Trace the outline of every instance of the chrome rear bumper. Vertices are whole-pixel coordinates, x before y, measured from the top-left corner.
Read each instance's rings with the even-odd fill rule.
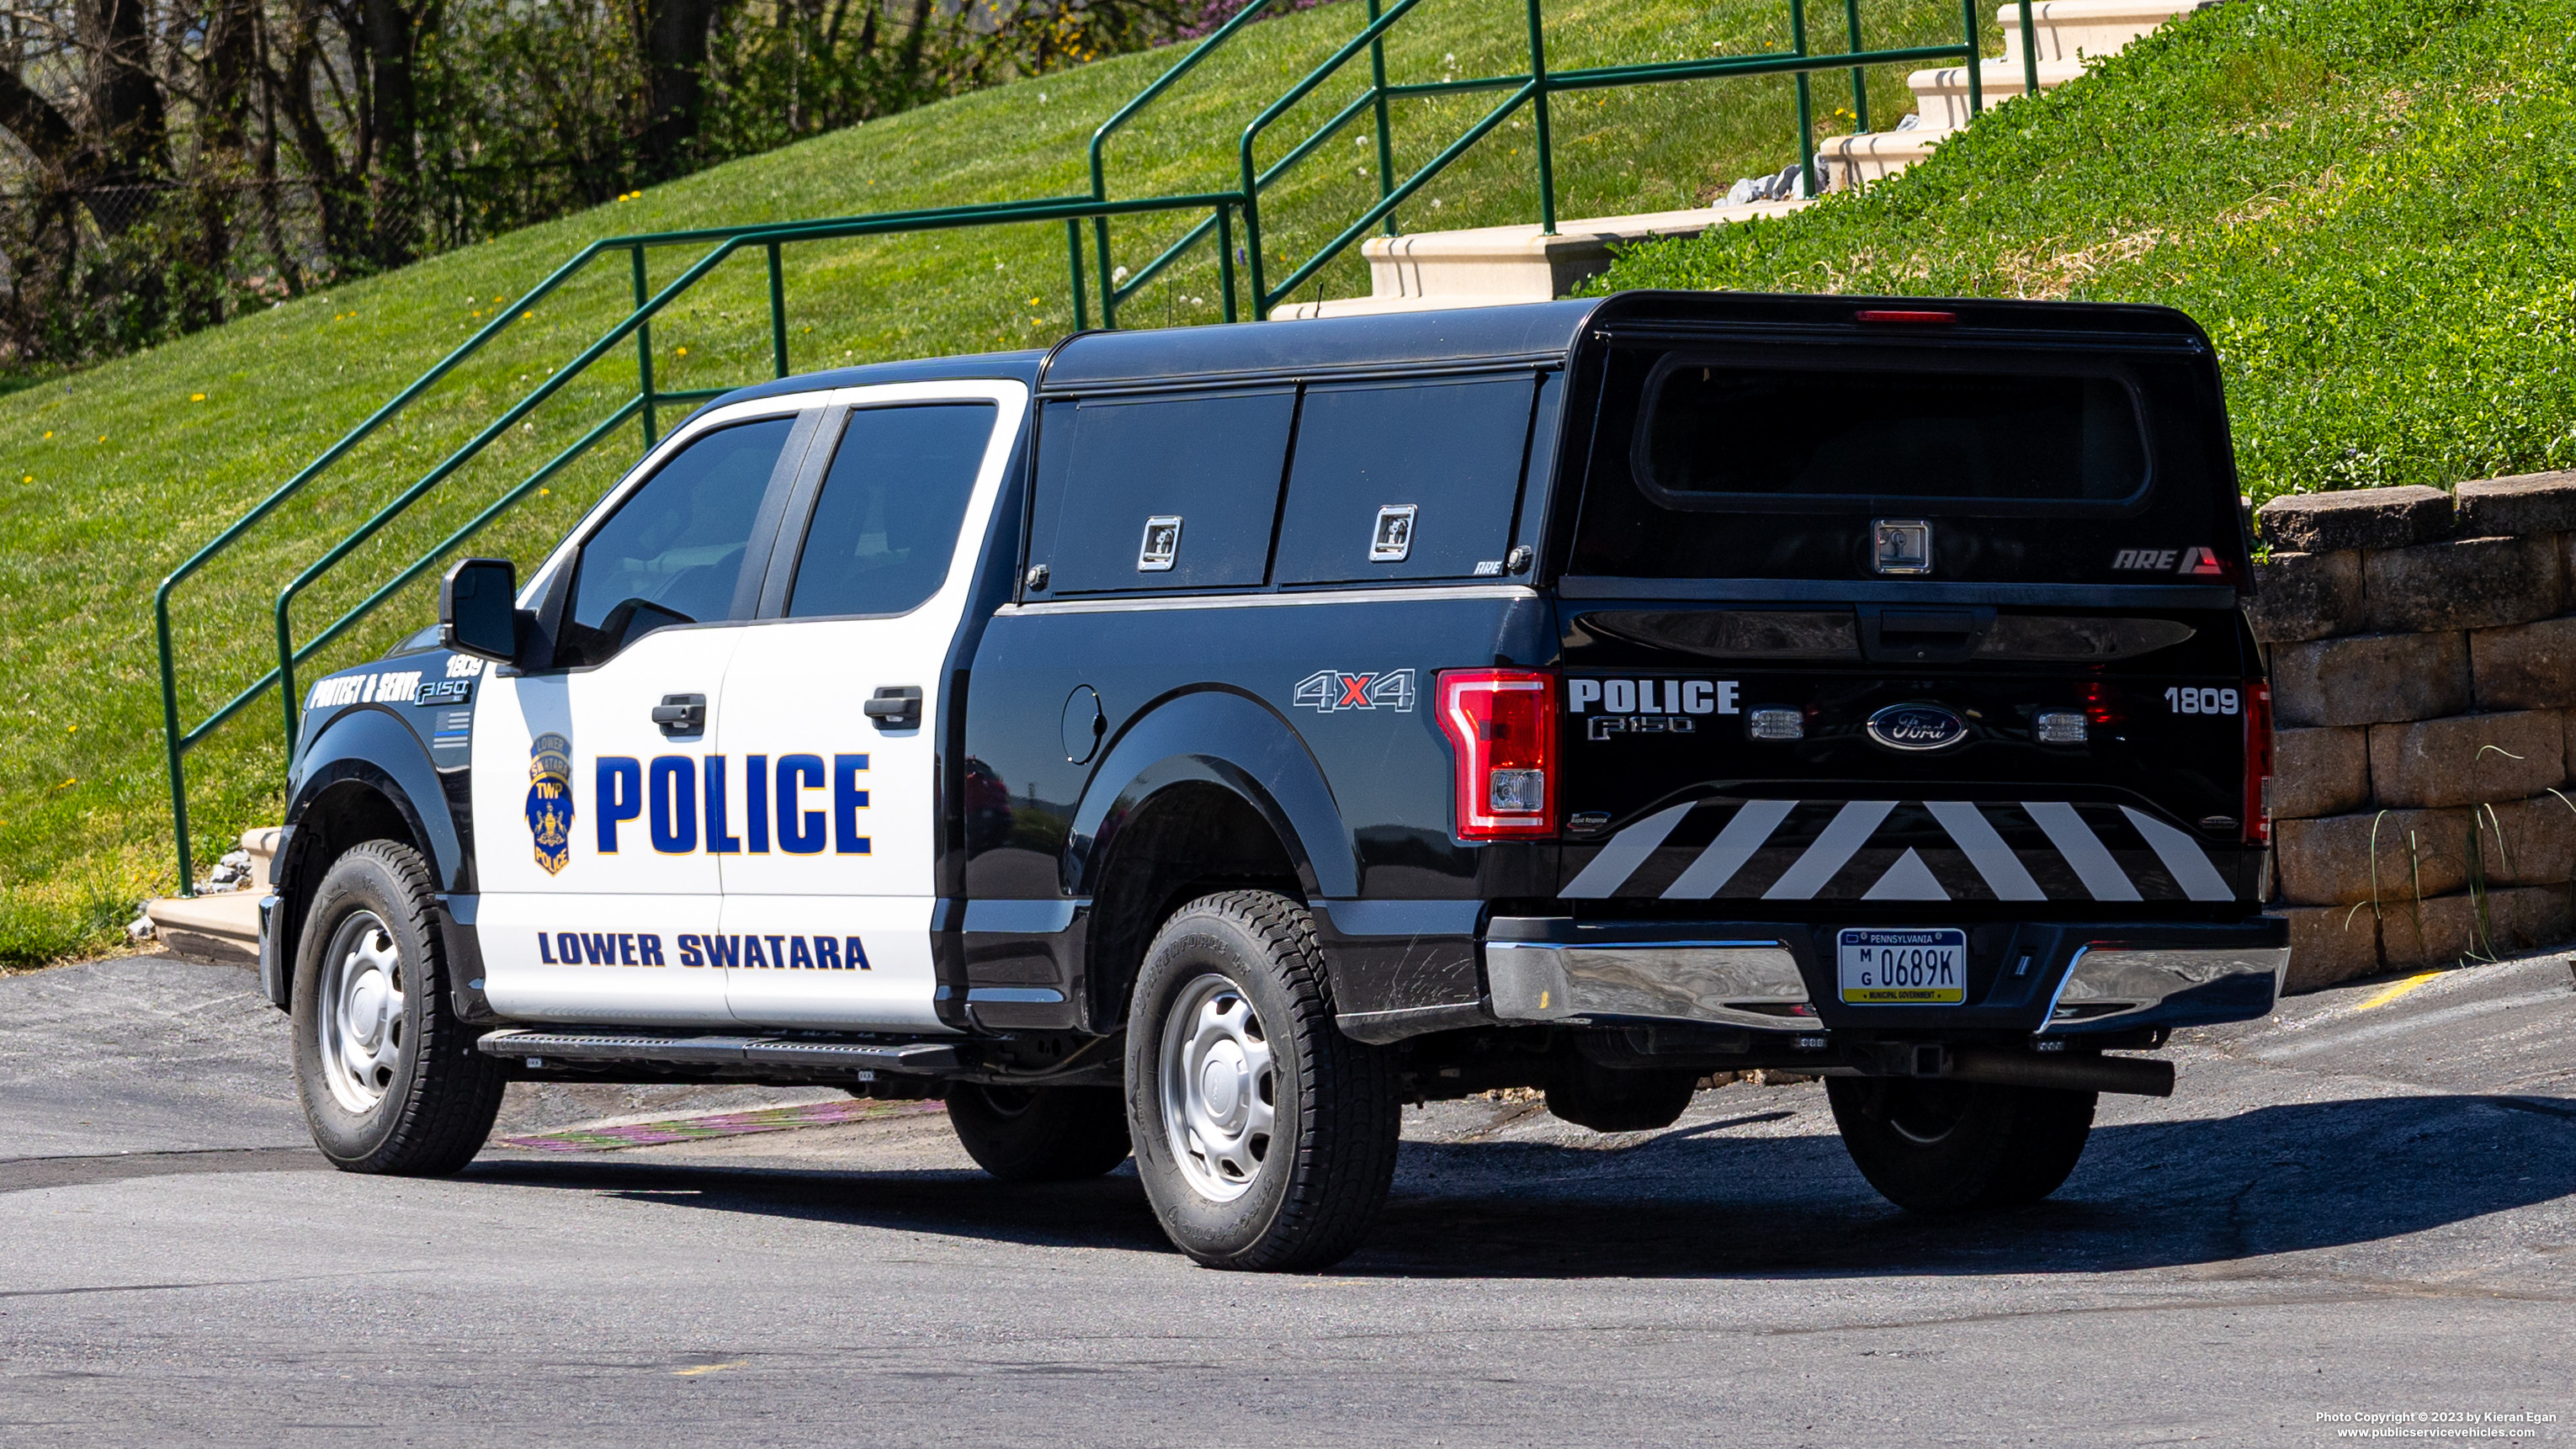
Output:
[[[2258,1005],[2256,1015],[2278,1000],[2290,956],[2288,946],[2195,948],[2093,943],[2078,950],[2050,1006],[2042,1033],[2080,1032],[2160,1023],[2158,1019],[2217,1007]]]
[[[1779,940],[1728,940],[1635,944],[1578,945],[1489,940],[1485,954],[1493,1015],[1505,1022],[1551,1022],[1603,1017],[1671,1019],[1781,1030],[1815,1026],[1808,990],[1795,955]]]

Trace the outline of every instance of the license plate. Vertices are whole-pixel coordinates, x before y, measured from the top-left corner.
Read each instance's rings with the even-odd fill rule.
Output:
[[[1964,1004],[1966,935],[1963,929],[1846,929],[1839,932],[1837,946],[1840,1000],[1847,1004],[1900,1004],[1923,1005]]]

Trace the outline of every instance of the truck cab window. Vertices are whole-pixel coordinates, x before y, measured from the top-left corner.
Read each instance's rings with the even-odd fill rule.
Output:
[[[852,412],[819,494],[798,562],[786,612],[792,617],[900,614],[914,608],[935,594],[948,574],[962,519],[994,425],[996,410],[990,402],[858,409]]]
[[[661,627],[736,618],[737,589],[756,515],[793,427],[793,418],[780,417],[719,429],[702,436],[664,464],[584,544],[556,663],[568,667],[601,663],[635,640]]]

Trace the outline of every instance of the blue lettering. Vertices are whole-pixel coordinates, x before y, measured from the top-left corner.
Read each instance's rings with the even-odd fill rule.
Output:
[[[802,790],[826,788],[826,772],[821,758],[811,753],[783,756],[778,762],[776,792],[779,846],[788,853],[811,854],[823,852],[827,842],[824,811],[802,811]]]
[[[768,787],[768,756],[759,754],[746,756],[745,765],[748,848],[750,853],[763,854],[770,852],[770,801]]]
[[[633,758],[601,756],[596,762],[594,796],[598,818],[596,829],[596,848],[600,854],[613,854],[618,852],[617,827],[621,821],[637,818],[642,812],[644,792],[640,763]]]
[[[862,970],[872,969],[863,949],[860,937],[854,935],[846,937],[845,948],[845,955],[848,968]]]
[[[771,935],[764,938],[769,942],[769,955],[768,964],[774,968],[784,968],[788,966],[787,956],[782,948],[783,936]]]
[[[772,963],[765,958],[761,950],[760,937],[756,935],[749,935],[741,938],[743,945],[742,965],[747,968],[767,968]]]
[[[692,933],[685,933],[676,937],[681,956],[680,964],[684,967],[698,967],[705,964],[704,957],[698,946],[700,938]]]
[[[815,963],[809,952],[807,938],[799,935],[788,938],[791,942],[789,964],[793,969],[814,969]]]
[[[551,943],[548,933],[538,932],[537,937],[542,963],[547,964],[558,964],[551,949]]]
[[[610,935],[584,932],[579,937],[588,964],[601,965],[618,965],[615,950],[615,938]]]
[[[740,965],[740,937],[728,935],[710,935],[702,938],[707,948],[710,965],[718,967],[735,967]]]
[[[619,964],[629,966],[638,964],[636,954],[636,936],[631,933],[624,933],[617,936],[619,959]]]
[[[707,848],[713,854],[739,853],[742,845],[741,839],[728,833],[727,762],[723,754],[705,756],[703,769]]]
[[[583,956],[580,947],[580,939],[575,933],[563,932],[556,935],[556,947],[559,959],[557,964],[570,965],[583,965]]]
[[[839,754],[834,757],[833,782],[835,852],[841,854],[868,854],[871,850],[871,839],[862,832],[861,812],[869,807],[869,792],[859,787],[860,776],[869,769],[869,756],[865,754]]]
[[[688,756],[657,756],[651,761],[649,830],[655,851],[666,854],[692,853],[697,849],[698,834],[696,762]]]
[[[841,969],[838,940],[829,936],[818,936],[812,941],[817,969]]]
[[[643,934],[635,938],[640,945],[641,959],[639,964],[653,966],[662,966],[666,964],[659,935],[654,934]]]

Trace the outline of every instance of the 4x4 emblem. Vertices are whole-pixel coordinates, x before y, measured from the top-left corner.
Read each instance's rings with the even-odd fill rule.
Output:
[[[1331,669],[1321,670],[1297,682],[1292,697],[1293,705],[1327,714],[1348,710],[1390,710],[1407,713],[1413,709],[1416,695],[1414,670],[1410,668],[1370,673],[1352,673]]]
[[[1927,520],[1878,519],[1873,521],[1873,565],[1876,573],[1897,575],[1922,575],[1932,572],[1931,527]]]

